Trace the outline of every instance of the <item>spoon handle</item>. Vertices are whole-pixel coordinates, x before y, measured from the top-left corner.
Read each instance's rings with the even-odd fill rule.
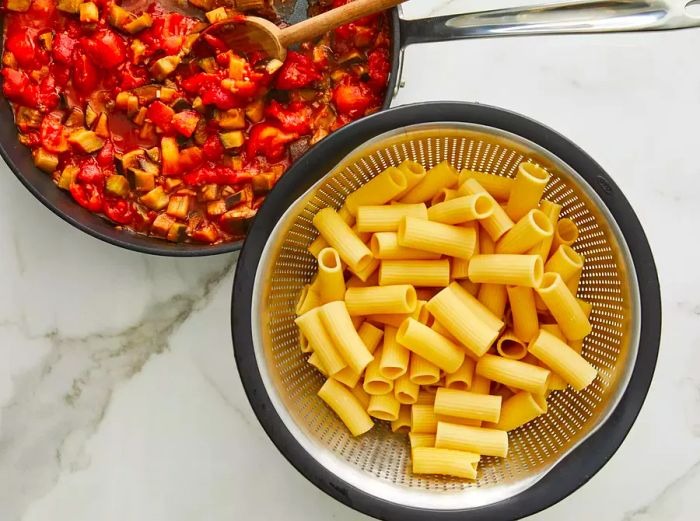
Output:
[[[354,0],[340,7],[328,11],[283,29],[279,33],[280,44],[285,48],[297,43],[315,38],[335,28],[363,17],[395,6],[406,0]]]

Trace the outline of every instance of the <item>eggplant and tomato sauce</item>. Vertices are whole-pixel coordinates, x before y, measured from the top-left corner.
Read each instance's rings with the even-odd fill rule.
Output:
[[[5,0],[5,39],[2,60],[3,95],[12,103],[20,142],[32,149],[35,164],[87,210],[104,215],[119,227],[177,242],[217,243],[240,239],[265,197],[290,164],[310,146],[348,122],[380,109],[389,76],[389,22],[384,14],[370,16],[337,29],[289,53],[284,63],[260,54],[241,56],[212,35],[199,34],[210,23],[241,15],[236,8],[265,6],[263,0],[190,0],[190,4],[204,12],[203,20],[164,10],[156,1],[134,11],[107,0]],[[317,11],[343,4],[349,0],[326,0],[310,8]]]

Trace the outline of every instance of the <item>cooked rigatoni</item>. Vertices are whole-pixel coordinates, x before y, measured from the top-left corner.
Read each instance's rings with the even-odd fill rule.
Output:
[[[443,287],[448,285],[450,280],[450,267],[449,260],[445,259],[438,260],[382,260],[379,269],[379,284],[383,286],[386,285],[411,284],[416,287]]]
[[[532,163],[523,162],[519,165],[507,204],[506,211],[509,217],[514,221],[518,221],[530,210],[537,207],[550,178],[550,174],[542,168]]]
[[[502,357],[515,360],[522,360],[527,355],[528,349],[526,343],[515,335],[512,330],[506,330],[497,341],[497,351]]]
[[[512,178],[487,173],[468,170],[461,170],[458,181],[460,186],[469,179],[473,179],[486,189],[493,198],[499,201],[508,201],[514,182]]]
[[[434,407],[434,412],[439,415],[493,422],[497,422],[500,416],[501,400],[500,396],[495,396],[475,393],[446,388],[437,389]]]
[[[368,414],[371,416],[381,420],[391,421],[395,421],[398,417],[401,404],[396,399],[393,393],[389,393],[382,395],[371,395],[367,409]]]
[[[556,251],[561,244],[571,246],[577,240],[579,233],[577,225],[569,218],[561,218],[557,223],[555,227],[550,254]]]
[[[361,206],[357,209],[356,224],[358,232],[394,232],[398,230],[400,223],[404,217],[409,216],[426,220],[428,217],[428,210],[424,203],[417,204],[403,204],[371,206]]]
[[[414,287],[409,285],[383,285],[381,286],[359,287],[347,288],[345,295],[345,300],[350,316],[390,313],[412,313],[417,305],[417,297]]]
[[[319,252],[318,258],[318,270],[316,288],[318,286],[321,303],[343,300],[345,292],[345,283],[340,258],[336,250],[332,248],[325,248]]]
[[[409,317],[399,328],[396,335],[397,342],[404,346],[412,352],[434,364],[444,371],[449,373],[457,370],[461,365],[464,359],[464,352],[452,342],[425,325]]]
[[[420,388],[420,385],[411,381],[410,377],[410,373],[407,372],[395,380],[394,385],[394,395],[399,402],[403,404],[413,404],[417,402]]]
[[[407,372],[410,358],[410,351],[396,340],[397,328],[386,326],[384,332],[384,340],[381,358],[379,368],[381,374],[388,380],[394,380],[402,376]]]
[[[394,167],[390,167],[378,175],[348,196],[345,201],[345,206],[351,215],[356,216],[358,207],[369,205],[381,205],[390,201],[407,188],[407,177],[401,169]]]
[[[528,345],[528,351],[545,364],[554,372],[560,376],[576,390],[579,391],[591,384],[597,375],[596,369],[581,356],[572,349],[563,341],[545,330],[540,330],[539,335]]]
[[[523,286],[536,288],[540,285],[544,271],[542,259],[537,255],[497,254],[480,254],[471,258],[469,266],[469,279],[473,282]]]
[[[333,301],[321,306],[319,314],[326,331],[332,340],[336,348],[343,358],[348,367],[354,372],[359,373],[363,371],[373,358],[373,357],[363,342],[352,323],[351,319],[344,301]]]
[[[477,300],[497,317],[504,317],[506,307],[508,300],[506,286],[501,284],[481,284],[477,296]]]
[[[392,392],[393,388],[393,381],[384,377],[381,373],[380,368],[381,352],[383,348],[380,348],[374,352],[374,358],[367,367],[364,374],[363,389],[370,395],[382,395]]]
[[[419,385],[424,386],[436,384],[440,378],[440,368],[433,363],[414,353],[412,353],[409,365],[409,377],[412,382]]]
[[[338,253],[340,257],[349,267],[355,271],[360,271],[364,268],[371,262],[373,258],[370,250],[332,208],[324,208],[317,213],[313,219],[313,224],[319,231],[323,237]]]
[[[579,340],[583,338],[591,332],[592,327],[588,319],[574,296],[569,290],[558,273],[545,273],[539,286],[537,291],[567,339],[572,340]]]
[[[465,357],[464,361],[457,371],[445,375],[445,385],[447,388],[466,391],[470,390],[474,375],[475,363],[472,359]]]
[[[442,474],[469,479],[476,479],[477,475],[477,467],[480,457],[478,454],[456,450],[427,447],[417,447],[412,450],[413,472],[417,474]]]
[[[582,255],[578,253],[569,246],[562,243],[552,254],[544,266],[545,272],[550,272],[559,273],[563,281],[566,282],[570,279],[583,271],[584,259]]]
[[[479,193],[471,195],[456,197],[437,204],[432,205],[427,211],[427,218],[432,221],[447,224],[458,224],[470,221],[484,219],[489,217],[493,214],[496,204],[493,198],[483,193]]]
[[[435,415],[433,404],[412,404],[411,409],[412,416],[411,423],[411,431],[417,433],[426,433],[435,434],[437,427],[437,418]]]
[[[398,227],[398,241],[401,246],[444,254],[449,256],[467,259],[471,258],[475,250],[477,237],[474,229],[424,220],[413,217],[405,217]]]
[[[540,203],[540,210],[545,214],[552,225],[553,230],[558,220],[562,207],[562,206],[547,200],[542,200]],[[539,243],[532,247],[528,252],[530,254],[537,254],[546,262],[549,255],[554,234],[544,239]]]
[[[348,428],[353,436],[358,436],[370,430],[374,424],[360,402],[349,389],[333,379],[328,379],[318,392],[318,395],[324,402],[330,406]]]
[[[508,436],[506,431],[488,428],[468,426],[440,421],[439,420],[435,438],[435,447],[440,448],[451,449],[476,453],[485,456],[506,457],[508,450]]]
[[[370,243],[370,250],[375,258],[381,260],[435,260],[440,259],[441,254],[399,246],[398,239],[398,235],[394,232],[380,232],[373,234]]]
[[[410,431],[411,425],[411,409],[410,405],[401,405],[398,416],[395,420],[391,421],[391,428],[392,432],[406,432]]]
[[[456,189],[448,188],[444,188],[433,197],[430,202],[431,206],[435,206],[437,204],[459,197],[458,191]]]
[[[418,447],[435,447],[435,434],[425,433],[417,433],[413,431],[409,433],[409,440],[411,448],[414,449]]]
[[[495,241],[499,239],[514,226],[513,220],[509,217],[504,209],[494,200],[494,212],[489,216],[479,221],[489,236]],[[490,196],[485,188],[480,185],[475,179],[467,179],[460,187],[458,192],[463,195],[486,194]]]
[[[505,431],[511,431],[547,412],[547,402],[543,395],[533,394],[522,390],[503,402],[499,423],[483,425],[489,427]]]
[[[312,309],[319,306],[322,302],[318,293],[310,284],[306,284],[301,291],[295,311],[298,316],[303,314]]]
[[[528,212],[500,239],[496,245],[496,253],[512,254],[519,253],[525,253],[530,249],[543,240],[552,236],[554,232],[553,225],[544,213],[537,209],[533,209]]]
[[[535,293],[532,288],[523,286],[507,286],[507,291],[510,307],[513,326],[513,334],[524,342],[529,342],[537,333],[539,329],[539,321],[535,301]]]
[[[399,200],[402,203],[415,203],[428,202],[439,192],[444,188],[450,188],[457,185],[458,175],[456,171],[448,162],[444,161],[429,170],[426,174],[415,187],[405,193]]]
[[[320,308],[314,308],[296,319],[295,322],[308,341],[315,354],[317,355],[323,367],[325,368],[329,375],[333,375],[343,369],[347,364],[335,346],[333,341],[326,330],[320,317]]]
[[[317,369],[323,376],[328,377],[328,372],[327,370],[321,361],[319,356],[317,352],[312,352],[307,360],[307,364],[308,363]]]
[[[476,373],[496,382],[519,389],[542,395],[546,392],[549,378],[551,374],[549,370],[517,360],[513,360],[489,354],[482,356],[478,361],[475,369]]]
[[[426,170],[422,165],[414,161],[408,160],[404,160],[397,168],[402,171],[406,180],[406,188],[394,197],[395,201],[399,199],[423,180],[426,175]]]

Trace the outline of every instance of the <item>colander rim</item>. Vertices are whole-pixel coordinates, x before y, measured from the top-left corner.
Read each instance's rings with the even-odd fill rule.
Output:
[[[558,502],[586,483],[615,453],[631,428],[642,406],[651,383],[658,354],[661,324],[660,288],[652,253],[641,225],[629,203],[612,179],[588,154],[562,135],[537,121],[511,111],[491,106],[464,102],[425,102],[402,106],[381,112],[350,124],[321,142],[288,171],[268,197],[251,228],[240,253],[233,285],[232,304],[232,333],[237,367],[248,399],[259,421],[277,448],[294,467],[319,488],[351,508],[381,519],[426,519],[447,520],[460,519],[467,513],[477,519],[515,519],[536,513]],[[268,236],[287,207],[350,151],[375,136],[402,126],[442,121],[475,123],[511,132],[540,145],[571,166],[599,196],[616,220],[632,256],[640,294],[640,338],[638,355],[627,387],[619,403],[606,422],[554,467],[536,484],[508,499],[482,507],[449,511],[413,508],[390,502],[359,490],[342,480],[315,461],[288,431],[274,409],[259,373],[252,340],[251,303],[255,274]]]

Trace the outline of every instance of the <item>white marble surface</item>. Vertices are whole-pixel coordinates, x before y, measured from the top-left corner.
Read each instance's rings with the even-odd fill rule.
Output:
[[[72,228],[35,201],[4,165],[0,166],[0,517],[4,521],[221,521],[231,519],[359,519],[363,517],[324,495],[290,467],[261,430],[243,393],[234,363],[229,327],[229,302],[236,255],[191,260],[148,257],[111,247]],[[531,519],[543,520],[697,520],[700,498],[700,289],[697,203],[700,198],[700,164],[697,159],[700,112],[700,69],[697,58],[700,29],[676,33],[488,40],[416,46],[406,51],[405,82],[395,104],[434,99],[474,100],[519,111],[552,126],[578,143],[603,165],[623,189],[644,224],[658,264],[665,316],[660,357],[650,394],[638,420],[621,448],[604,469],[572,496]],[[413,16],[450,12],[487,3],[414,1],[407,8]]]

